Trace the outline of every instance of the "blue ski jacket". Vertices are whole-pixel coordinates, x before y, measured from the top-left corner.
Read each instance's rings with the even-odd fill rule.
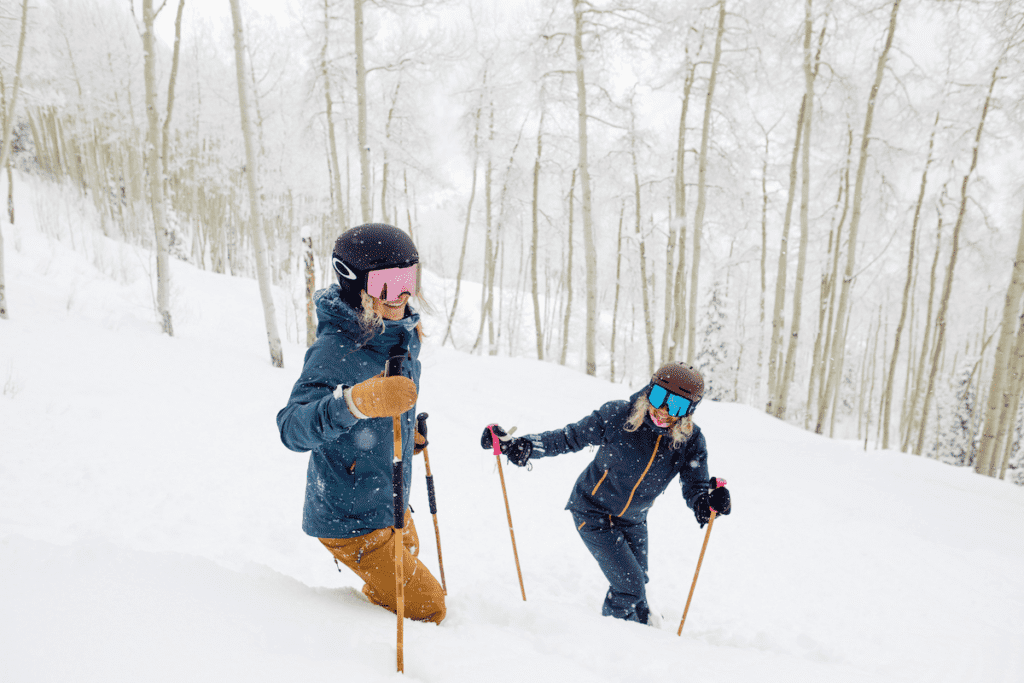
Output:
[[[653,425],[648,415],[636,431],[630,432],[625,429],[632,405],[641,393],[637,392],[628,400],[611,401],[581,420],[560,429],[527,436],[533,443],[531,459],[578,451],[588,446],[598,446],[595,458],[579,476],[565,508],[585,517],[612,517],[634,524],[644,522],[655,499],[664,492],[673,478],[678,474],[685,503],[692,509],[697,497],[709,488],[706,444],[700,429],[695,424],[691,436],[678,449],[672,448],[668,430]]]
[[[335,398],[334,391],[340,386],[349,387],[383,372],[390,351],[397,346],[407,347],[409,356],[403,365],[402,374],[414,380],[418,392],[421,368],[418,358],[421,345],[415,329],[420,317],[409,306],[404,320],[384,322],[384,329],[368,339],[358,322],[357,311],[342,301],[337,283],[314,294],[318,317],[317,340],[306,352],[301,374],[294,386],[287,404],[276,416],[283,445],[296,452],[311,451],[308,465],[302,528],[309,535],[321,538],[351,538],[394,525],[393,492],[393,418],[358,419],[349,411],[344,398]],[[408,506],[414,439],[415,406],[400,417],[404,459],[404,504]]]

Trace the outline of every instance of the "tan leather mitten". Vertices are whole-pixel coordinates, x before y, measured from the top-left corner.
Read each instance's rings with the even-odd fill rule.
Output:
[[[351,387],[351,399],[360,412],[369,417],[396,417],[411,409],[415,405],[417,398],[417,392],[415,384],[411,379],[403,376],[384,377],[376,376],[359,383]]]

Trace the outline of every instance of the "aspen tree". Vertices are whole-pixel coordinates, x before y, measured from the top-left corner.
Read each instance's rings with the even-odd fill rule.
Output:
[[[175,98],[175,88],[179,63],[181,35],[181,22],[185,4],[185,0],[179,0],[175,21],[175,35],[172,55],[171,70],[168,83],[167,104],[166,114],[163,122],[161,139],[162,143],[161,157],[163,169],[166,175],[169,162],[169,152],[170,126]]]
[[[442,345],[451,337],[453,324],[459,300],[460,291],[473,207],[476,192],[478,163],[479,159],[479,128],[482,109],[482,104],[479,104],[474,117],[474,125],[473,146],[474,154],[471,174],[472,178],[470,194],[466,211],[466,216],[456,278],[456,285],[452,307],[448,317],[448,322],[445,336],[442,341]],[[454,337],[452,339],[453,347],[455,344]]]
[[[813,29],[812,1],[806,0],[805,7],[804,65],[806,104],[804,109],[803,132],[801,139],[801,177],[800,236],[797,267],[795,279],[790,333],[781,380],[777,391],[778,401],[775,415],[784,420],[787,410],[788,392],[795,373],[796,357],[802,318],[802,300],[808,248],[810,187],[810,150],[815,90],[814,85],[817,77],[828,18],[824,20],[818,43],[817,53],[812,57],[811,44]]]
[[[993,70],[988,90],[982,109],[974,141],[970,166],[962,181],[960,203],[957,219],[953,230],[950,260],[948,266],[935,322],[936,342],[932,357],[931,368],[923,405],[920,428],[914,453],[920,455],[923,450],[928,414],[940,364],[946,326],[946,318],[952,286],[952,282],[959,249],[959,237],[966,213],[969,181],[977,166],[980,144],[993,92],[1001,62]]]
[[[928,171],[932,161],[935,135],[939,120],[939,114],[937,113],[929,141],[929,145],[911,227],[907,272],[902,299],[900,317],[895,331],[894,346],[881,401],[882,419],[882,449],[889,449],[892,398],[896,367],[900,348],[903,329],[906,321],[914,273],[916,245],[919,221],[927,185]]]
[[[367,129],[367,103],[364,35],[363,0],[353,0],[354,4],[355,62],[356,72],[357,110],[357,133],[360,168],[360,199],[362,223],[369,223],[372,219],[371,184],[368,140]]]
[[[587,129],[588,121],[585,70],[585,55],[583,45],[584,23],[584,0],[572,0],[574,19],[574,41],[577,100],[579,171],[581,187],[583,226],[584,254],[586,266],[586,321],[585,366],[587,375],[596,375],[597,277],[597,257],[592,212],[592,201],[588,154],[588,142]]]
[[[0,169],[6,168],[11,154],[13,123],[20,84],[26,34],[28,9],[28,0],[23,0],[22,7],[19,41],[15,69],[15,74],[11,101],[4,114],[2,137],[0,141]],[[6,300],[6,283],[4,269],[5,259],[2,232],[0,230],[0,319],[8,319],[8,308]],[[13,181],[9,171],[8,176],[8,188],[10,193]]]
[[[789,243],[789,232],[795,195],[798,172],[799,151],[804,131],[804,122],[807,106],[806,92],[801,100],[799,111],[790,167],[788,196],[783,220],[776,279],[772,321],[772,330],[768,361],[768,399],[765,412],[778,417],[778,400],[779,390],[782,379],[779,365],[783,346],[784,313]]]
[[[695,64],[691,63],[689,57],[689,48],[687,47],[686,60],[688,67],[684,81],[678,137],[676,160],[675,189],[675,215],[679,225],[678,235],[679,257],[676,263],[673,300],[675,307],[671,348],[666,360],[675,360],[682,356],[686,330],[686,287],[685,278],[687,229],[686,224],[685,150],[686,132],[686,122],[691,90],[695,75]]]
[[[617,238],[616,245],[616,272],[615,287],[612,317],[611,343],[610,354],[611,358],[610,369],[610,381],[614,383],[616,378],[616,370],[615,359],[619,303],[621,287],[621,279],[623,231],[625,202],[623,201],[620,208],[620,212]]]
[[[651,321],[651,309],[647,279],[647,269],[645,247],[645,242],[641,227],[641,187],[636,153],[635,120],[630,131],[631,154],[634,184],[635,230],[638,244],[640,279],[644,320],[649,323],[644,325],[648,359],[648,374],[653,374],[655,369],[655,356],[653,334],[654,327]]]
[[[246,157],[245,173],[248,187],[250,214],[250,224],[254,241],[257,278],[263,307],[271,361],[274,367],[283,368],[283,355],[281,341],[278,333],[275,309],[271,289],[270,275],[267,263],[267,249],[262,217],[259,204],[260,200],[258,180],[258,159],[254,148],[251,122],[249,116],[244,63],[245,51],[242,18],[238,0],[230,0],[234,32],[234,46],[240,113]]]
[[[831,355],[832,359],[826,385],[825,400],[819,409],[818,421],[819,429],[825,418],[825,413],[830,397],[837,394],[842,370],[841,360],[846,342],[848,309],[850,294],[856,261],[856,248],[858,231],[862,208],[863,191],[875,105],[884,75],[888,54],[891,48],[896,27],[896,19],[901,0],[895,0],[892,7],[885,43],[877,63],[874,81],[869,95],[860,149],[860,153],[853,196],[853,204],[850,224],[846,268],[842,283],[836,320],[835,333],[832,338]]]
[[[156,76],[156,47],[153,27],[156,14],[153,9],[153,0],[142,0],[144,30],[143,36],[146,103],[148,130],[146,150],[147,170],[150,187],[150,200],[156,240],[157,310],[161,323],[161,331],[173,337],[173,326],[169,303],[170,281],[168,234],[165,200],[163,188],[163,161],[161,157],[161,131],[157,109]]]
[[[1018,360],[1012,354],[1016,321],[1021,319],[1021,300],[1024,295],[1024,213],[1022,219],[1010,283],[1006,293],[1001,327],[993,364],[993,374],[984,411],[982,430],[975,470],[979,474],[993,476],[997,463],[996,454],[1000,452],[1002,444],[1012,426],[1012,420],[1017,416],[1009,414],[1016,382],[1015,368]]]
[[[711,123],[712,107],[718,68],[720,63],[726,15],[725,0],[719,0],[719,12],[714,53],[706,96],[700,153],[698,160],[698,174],[697,201],[694,220],[693,251],[693,265],[691,270],[689,318],[688,323],[687,363],[692,363],[695,357],[697,308],[697,300],[702,232],[706,204],[707,158]]]
[[[533,183],[531,211],[530,273],[537,355],[538,360],[543,360],[544,348],[539,297],[540,295],[539,289],[537,261],[539,246],[539,227],[538,222],[539,200],[539,184],[541,169],[543,129],[545,113],[543,101],[537,133],[536,153],[533,171]]]
[[[929,288],[929,293],[923,325],[924,334],[917,363],[910,362],[915,368],[914,373],[913,388],[904,407],[901,429],[902,433],[900,449],[905,452],[910,448],[910,443],[917,421],[917,398],[923,391],[922,382],[925,374],[924,369],[931,347],[932,317],[938,264],[941,251],[943,220],[940,206],[937,212],[936,247],[930,271]]]
[[[324,83],[325,111],[326,115],[328,139],[328,151],[331,187],[332,211],[336,227],[339,232],[344,231],[345,227],[343,202],[333,110],[333,101],[331,93],[331,81],[329,67],[329,41],[331,33],[331,0],[322,0],[323,8],[324,36],[320,56],[320,65],[321,73]]]
[[[566,364],[573,298],[573,265],[574,247],[573,236],[574,214],[574,196],[578,169],[574,168],[572,172],[568,198],[568,223],[567,248],[565,272],[567,299],[563,318],[562,347],[559,361],[562,366]],[[621,225],[620,234],[617,244],[617,261],[615,307],[613,311],[612,340],[612,381],[614,381],[614,343],[618,296],[621,259]]]

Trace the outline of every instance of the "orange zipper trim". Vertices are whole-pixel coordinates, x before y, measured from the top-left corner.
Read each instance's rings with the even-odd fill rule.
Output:
[[[634,486],[630,494],[626,504],[622,511],[615,516],[620,517],[628,510],[635,492],[651,467],[655,458],[656,457],[662,436],[659,435],[650,459],[645,469]]]
[[[596,492],[607,476],[609,470],[606,469],[602,476],[593,489],[591,495],[596,495]]]

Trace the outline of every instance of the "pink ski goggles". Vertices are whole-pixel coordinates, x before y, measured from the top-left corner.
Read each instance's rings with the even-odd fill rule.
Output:
[[[405,267],[399,267],[370,271],[367,276],[367,293],[375,298],[390,301],[397,301],[404,292],[414,296],[416,291],[417,275],[417,264]]]

